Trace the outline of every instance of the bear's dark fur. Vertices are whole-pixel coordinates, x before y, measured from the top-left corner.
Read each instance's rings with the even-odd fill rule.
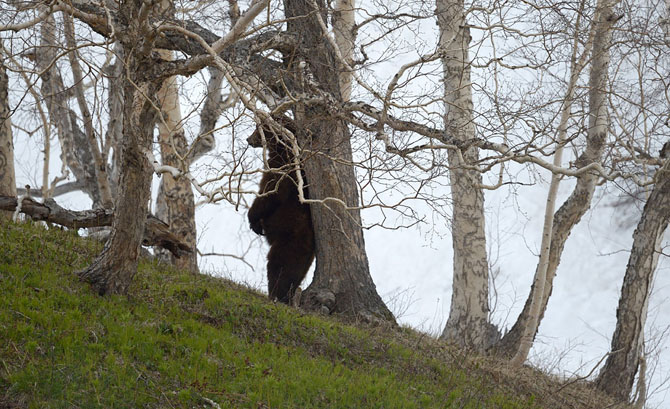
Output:
[[[311,214],[309,205],[300,202],[298,197],[297,178],[292,162],[294,157],[290,150],[290,143],[284,141],[281,136],[273,132],[268,126],[263,126],[269,169],[263,174],[260,184],[259,193],[248,212],[248,219],[252,230],[260,235],[264,235],[270,245],[270,250],[267,256],[267,272],[269,297],[288,304],[305,276],[314,259],[315,245]],[[253,147],[264,147],[260,130],[258,129],[246,140]],[[283,118],[278,121],[294,133],[294,128],[289,119]],[[303,172],[301,173],[305,186],[306,180]],[[307,191],[305,187],[303,195],[307,198]]]

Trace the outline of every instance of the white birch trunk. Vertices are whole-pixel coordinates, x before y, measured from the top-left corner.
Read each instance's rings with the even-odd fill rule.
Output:
[[[195,205],[190,181],[185,177],[174,178],[170,173],[163,173],[158,193],[155,213],[157,217],[168,224],[172,232],[185,242],[192,249],[191,253],[178,258],[166,250],[157,250],[161,257],[167,259],[177,267],[193,272],[198,272],[196,244]],[[184,157],[187,151],[187,143],[181,124],[182,120],[176,76],[166,79],[157,95],[161,107],[162,119],[158,121],[160,151],[163,165],[173,166],[182,170],[188,170]],[[163,58],[168,60],[172,58],[172,51],[159,51]]]
[[[355,45],[355,16],[354,12],[355,4],[355,0],[337,0],[335,6],[333,17],[333,29],[335,41],[345,62],[351,67],[353,66],[353,53]],[[343,101],[349,101],[351,96],[353,73],[344,67],[341,67],[339,77],[340,89]]]
[[[609,63],[609,49],[611,33],[611,25],[610,17],[613,0],[599,1],[596,12],[599,17],[596,23],[589,86],[589,126],[586,152],[593,161],[600,160],[607,130],[607,70]],[[532,345],[549,298],[558,262],[551,264],[551,255],[554,221],[554,213],[556,197],[561,177],[553,173],[546,204],[540,257],[531,293],[526,322],[522,331],[518,349],[511,361],[512,366],[521,366],[526,360]],[[554,157],[554,166],[560,166],[562,162],[563,144],[566,138],[567,128],[576,80],[580,69],[574,59],[578,44],[574,44],[570,80],[559,127],[556,151]],[[576,209],[580,216],[588,209],[597,179],[596,175],[591,174],[583,177],[582,185],[586,184],[589,199]],[[570,231],[561,237],[566,241]],[[555,254],[556,259],[560,261],[560,254]],[[578,185],[575,190],[580,190],[584,187]],[[568,223],[570,229],[575,225]],[[563,249],[564,240],[559,249]]]
[[[478,149],[470,148],[459,156],[458,152],[449,151],[449,165],[453,207],[452,234],[454,254],[453,277],[453,292],[449,317],[441,338],[481,352],[489,347],[498,340],[498,332],[489,322],[489,273],[486,249],[484,206],[484,197],[481,187],[481,174],[476,171],[464,169],[464,165],[474,165],[478,159]],[[469,30],[465,27],[464,4],[463,0],[437,0],[437,20],[440,30],[440,47],[443,51],[442,59],[444,79],[445,128],[448,134],[462,140],[474,138],[475,131],[472,112],[473,108],[468,50],[470,39]]]
[[[5,66],[0,62],[0,195],[12,196],[16,196],[16,186],[14,166],[13,140],[10,117],[10,110],[8,98],[8,78]],[[0,217],[7,218],[11,218],[13,212],[7,211],[0,211]]]

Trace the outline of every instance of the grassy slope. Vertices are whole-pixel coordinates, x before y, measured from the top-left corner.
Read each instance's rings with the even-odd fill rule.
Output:
[[[203,276],[193,276],[149,263],[142,263],[129,296],[98,297],[72,273],[88,264],[101,246],[79,238],[70,232],[45,229],[27,224],[17,225],[0,221],[0,407],[63,408],[207,407],[290,408],[340,407],[345,408],[518,408],[603,407],[607,404],[575,384],[553,394],[561,386],[538,374],[512,376],[489,361],[465,357],[407,330],[361,329],[271,303],[257,293],[224,280]]]

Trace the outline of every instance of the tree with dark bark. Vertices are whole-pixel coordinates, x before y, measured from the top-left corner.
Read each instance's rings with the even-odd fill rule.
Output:
[[[148,23],[146,5],[140,1],[128,1],[119,8],[119,19],[125,23],[123,34],[119,34],[119,41],[123,47],[125,60],[126,74],[124,85],[123,137],[120,148],[120,175],[116,199],[114,204],[115,214],[111,236],[102,252],[89,267],[77,273],[82,279],[90,283],[99,294],[113,293],[126,293],[136,271],[149,202],[151,166],[145,153],[150,150],[153,137],[153,131],[157,116],[155,96],[162,84],[164,77],[156,76],[154,70],[158,62],[152,54],[151,38],[147,36]],[[144,43],[143,47],[136,46]]]
[[[665,159],[665,165],[657,171],[654,178],[656,182],[645,204],[641,218],[634,233],[632,249],[626,269],[618,307],[616,312],[617,322],[611,345],[611,350],[596,382],[597,388],[625,402],[630,398],[633,386],[641,361],[644,357],[644,333],[653,278],[661,251],[660,247],[670,220],[670,159]],[[639,396],[640,401],[644,402],[645,396]],[[643,380],[644,374],[638,374]]]
[[[302,295],[302,306],[331,313],[340,313],[370,321],[387,321],[394,322],[394,318],[378,294],[370,274],[364,241],[354,169],[347,163],[352,161],[352,155],[349,129],[342,120],[328,116],[322,110],[297,108],[295,112],[298,131],[296,136],[302,147],[313,153],[305,161],[305,171],[310,184],[310,199],[315,236],[317,263],[313,281]],[[288,71],[300,75],[302,60],[306,63],[320,89],[341,100],[338,65],[331,44],[323,39],[329,35],[325,30],[326,10],[324,1],[307,2],[300,0],[284,0],[285,14],[289,18],[287,29],[289,34],[296,36],[299,46],[296,50],[296,55],[286,55],[284,59]]]

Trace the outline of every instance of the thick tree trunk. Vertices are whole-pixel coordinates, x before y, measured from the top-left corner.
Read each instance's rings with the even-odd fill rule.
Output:
[[[297,134],[304,148],[314,152],[305,162],[305,171],[309,186],[309,198],[325,202],[310,205],[315,233],[317,263],[313,282],[302,294],[302,305],[307,308],[319,310],[329,313],[338,313],[368,321],[383,321],[396,322],[378,293],[370,275],[359,210],[346,210],[338,200],[349,206],[359,206],[359,200],[354,170],[351,165],[352,155],[349,131],[343,122],[326,117],[320,112],[309,111],[295,115],[301,128]],[[331,47],[318,19],[326,20],[324,1],[317,1],[320,10],[314,10],[309,2],[301,0],[284,0],[285,14],[288,19],[288,31],[298,36],[301,44],[299,48],[316,80],[323,89],[339,96],[339,75]],[[293,72],[300,70],[298,62],[291,58],[286,58]]]
[[[612,22],[611,13],[614,1],[608,0],[600,2],[597,12],[601,17],[596,23],[593,45],[593,52],[591,64],[589,98],[589,127],[584,151],[575,162],[576,167],[581,168],[600,161],[604,150],[607,133],[607,70],[609,62],[609,50]],[[551,238],[546,267],[546,274],[541,299],[539,299],[539,314],[529,336],[532,342],[535,338],[553,288],[553,283],[565,244],[574,226],[579,222],[590,206],[598,178],[596,173],[586,173],[578,177],[576,185],[570,196],[553,216]],[[534,283],[521,313],[514,325],[496,347],[496,354],[510,357],[519,351],[524,331],[527,327],[531,311],[532,300],[537,296],[538,286]],[[575,85],[576,78],[572,77],[569,88]],[[571,99],[571,89],[565,99]],[[573,76],[578,74],[573,66]],[[542,265],[538,263],[536,274]],[[564,124],[560,124],[563,132]],[[559,136],[559,140],[565,139]]]
[[[617,322],[611,345],[611,351],[596,381],[597,388],[623,401],[628,401],[643,352],[643,338],[651,286],[660,253],[660,246],[670,219],[670,160],[666,160],[665,164],[655,175],[656,183],[644,207],[642,215],[633,236],[633,244],[626,270],[617,312]]]
[[[157,217],[171,226],[172,232],[186,242],[191,249],[191,253],[184,257],[177,258],[171,253],[159,249],[158,253],[160,257],[165,259],[178,268],[187,270],[194,273],[198,273],[196,243],[195,204],[190,181],[187,177],[174,178],[169,172],[162,175],[158,193],[155,213]],[[162,164],[175,167],[184,171],[188,170],[184,158],[187,152],[187,142],[181,125],[182,117],[179,102],[179,97],[176,77],[171,77],[165,81],[157,96],[160,103],[164,121],[158,121],[159,137]],[[166,51],[160,51],[164,59],[172,60],[172,52]]]
[[[483,192],[480,187],[482,179],[480,172],[463,168],[468,165],[475,165],[478,159],[478,149],[472,148],[462,153],[462,160],[457,152],[450,151],[448,157],[453,208],[452,225],[452,237],[454,254],[453,271],[453,290],[450,314],[441,338],[467,348],[483,351],[499,339],[498,331],[489,321],[489,272],[486,249],[484,202]],[[475,134],[472,112],[473,108],[468,51],[470,39],[469,30],[465,27],[464,2],[459,0],[438,0],[437,5],[437,19],[440,30],[440,46],[444,53],[442,59],[444,78],[445,129],[448,134],[462,140],[474,138]]]
[[[13,141],[10,116],[10,110],[8,96],[8,78],[5,66],[0,62],[0,195],[16,196],[16,186],[14,166]],[[0,217],[5,218],[12,218],[12,212],[4,211],[0,210]]]
[[[149,82],[145,77],[151,70],[155,63],[136,46],[143,37],[137,14],[141,1],[126,2],[121,12],[125,14],[124,18],[130,23],[123,37],[126,73],[130,76],[124,82],[123,138],[121,144],[121,171],[115,206],[115,218],[113,223],[111,236],[100,256],[96,258],[90,267],[78,273],[81,279],[90,283],[100,294],[111,293],[126,293],[136,271],[150,196],[151,166],[145,154],[151,147],[153,132],[156,121],[155,101],[146,100],[156,94],[161,84],[156,82]]]

